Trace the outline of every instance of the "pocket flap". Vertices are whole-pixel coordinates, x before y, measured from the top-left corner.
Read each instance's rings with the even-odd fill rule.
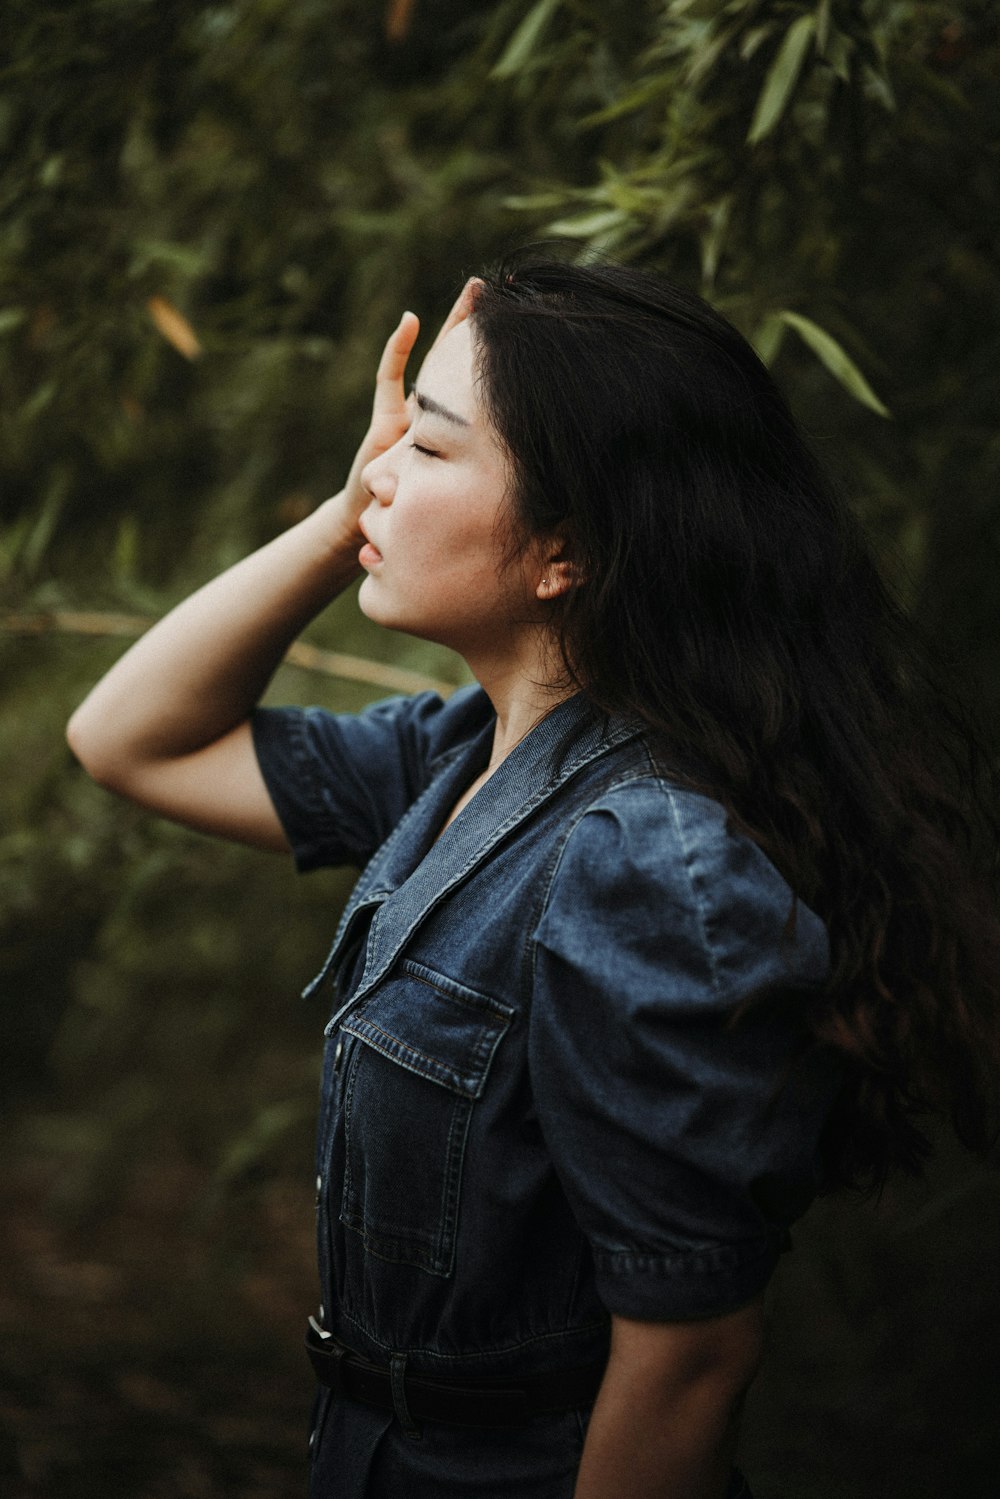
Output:
[[[476,1099],[481,1094],[495,1050],[515,1014],[513,1008],[412,961],[406,961],[397,974],[386,978],[358,1008],[345,1017],[340,1028],[405,1068],[459,1094]]]

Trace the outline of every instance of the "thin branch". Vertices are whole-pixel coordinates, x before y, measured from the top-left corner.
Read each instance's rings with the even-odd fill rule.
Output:
[[[422,673],[357,656],[324,650],[300,640],[291,646],[284,659],[288,664],[329,677],[358,682],[396,692],[409,693],[431,690],[447,698],[455,689],[454,685]],[[156,622],[151,617],[96,611],[57,611],[31,614],[0,613],[0,631],[7,634],[30,635],[57,633],[81,636],[136,638]]]

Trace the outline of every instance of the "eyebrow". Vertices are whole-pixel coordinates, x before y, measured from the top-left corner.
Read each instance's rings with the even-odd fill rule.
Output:
[[[458,415],[431,398],[414,389],[412,393],[419,409],[429,414],[438,416],[461,427],[469,428],[471,424],[468,420]]]

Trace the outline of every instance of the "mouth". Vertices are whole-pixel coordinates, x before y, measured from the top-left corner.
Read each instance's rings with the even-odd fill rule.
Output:
[[[382,554],[378,548],[371,540],[362,519],[358,520],[358,528],[365,539],[365,543],[361,548],[358,555],[358,560],[361,566],[368,569],[383,560]]]

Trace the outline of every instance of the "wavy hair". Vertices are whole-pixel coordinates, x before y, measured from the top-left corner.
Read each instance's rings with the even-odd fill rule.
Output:
[[[473,312],[482,403],[511,460],[514,545],[554,532],[563,538],[580,582],[553,606],[567,678],[588,696],[596,710],[639,718],[677,767],[678,779],[720,802],[825,922],[831,942],[831,966],[825,989],[809,1004],[808,1030],[815,1043],[831,1045],[843,1056],[845,1084],[825,1134],[827,1183],[880,1184],[893,1166],[917,1170],[930,1145],[921,1126],[927,1113],[949,1113],[962,1142],[985,1151],[996,1138],[996,1076],[1000,1069],[1000,931],[988,865],[996,865],[990,777],[963,710],[936,684],[927,653],[881,580],[855,519],[814,459],[771,377],[740,333],[701,299],[660,278],[610,263],[584,267],[523,255],[485,275]]]

